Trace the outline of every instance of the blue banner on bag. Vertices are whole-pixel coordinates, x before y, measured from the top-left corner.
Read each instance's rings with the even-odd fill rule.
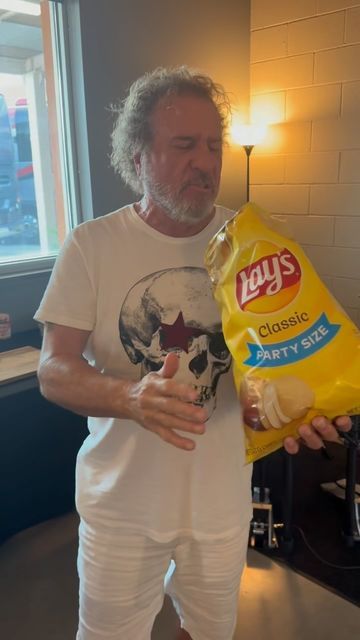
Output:
[[[251,343],[246,343],[250,353],[250,357],[243,362],[247,365],[261,367],[276,367],[294,363],[304,359],[314,354],[328,344],[336,335],[342,326],[330,323],[324,312],[313,325],[300,334],[287,341],[264,345]]]

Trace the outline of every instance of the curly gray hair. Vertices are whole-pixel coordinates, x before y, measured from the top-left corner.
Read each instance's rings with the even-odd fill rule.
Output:
[[[209,100],[213,103],[219,114],[221,123],[223,137],[231,110],[229,98],[222,86],[216,83],[209,77],[185,66],[170,68],[160,67],[151,72],[146,73],[131,85],[128,95],[116,110],[117,118],[112,134],[112,144],[111,163],[115,171],[120,174],[125,183],[131,187],[135,193],[143,194],[141,182],[137,175],[134,164],[134,155],[148,149],[152,139],[152,133],[149,121],[151,113],[159,100],[165,96],[190,94]]]

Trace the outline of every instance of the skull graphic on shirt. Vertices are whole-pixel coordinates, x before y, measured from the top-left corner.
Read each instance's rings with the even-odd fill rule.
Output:
[[[166,355],[171,352],[175,352],[179,359],[179,370],[174,378],[180,382],[190,384],[199,391],[199,404],[205,406],[209,417],[216,405],[216,389],[220,375],[230,370],[231,356],[225,344],[222,332],[219,312],[213,298],[210,280],[205,269],[190,267],[183,267],[164,270],[152,273],[135,284],[128,293],[121,308],[119,323],[120,339],[131,362],[141,366],[140,377],[152,371],[158,371],[162,366]]]

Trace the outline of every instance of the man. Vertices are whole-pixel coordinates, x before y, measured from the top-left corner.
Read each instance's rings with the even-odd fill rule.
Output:
[[[182,622],[181,637],[196,640],[231,640],[235,625],[239,584],[246,553],[251,506],[251,465],[244,465],[244,444],[240,413],[230,370],[230,357],[222,337],[220,320],[202,260],[208,242],[232,212],[214,205],[220,181],[227,102],[224,92],[208,78],[184,68],[158,69],[135,82],[119,112],[113,135],[112,163],[129,185],[143,197],[135,204],[77,227],[65,243],[36,318],[46,324],[39,375],[42,392],[48,399],[89,418],[89,435],[78,454],[76,503],[81,520],[79,533],[80,619],[77,640],[149,640],[153,622],[164,598],[164,577],[173,559],[176,567],[165,587],[172,597]],[[333,441],[338,437],[334,426],[321,416],[312,424],[301,427],[301,436],[312,449],[322,447],[322,437]],[[289,437],[284,446],[295,454],[299,444]],[[340,419],[339,428],[349,429],[348,418]]]

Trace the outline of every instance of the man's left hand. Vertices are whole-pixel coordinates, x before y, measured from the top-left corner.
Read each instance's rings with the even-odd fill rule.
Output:
[[[300,437],[300,441],[290,436],[284,439],[284,449],[290,454],[295,454],[299,452],[301,442],[311,449],[317,450],[324,447],[324,442],[338,442],[341,432],[348,432],[351,428],[352,424],[349,416],[340,416],[331,421],[324,416],[315,416],[312,420],[310,424],[303,424],[297,429]]]

